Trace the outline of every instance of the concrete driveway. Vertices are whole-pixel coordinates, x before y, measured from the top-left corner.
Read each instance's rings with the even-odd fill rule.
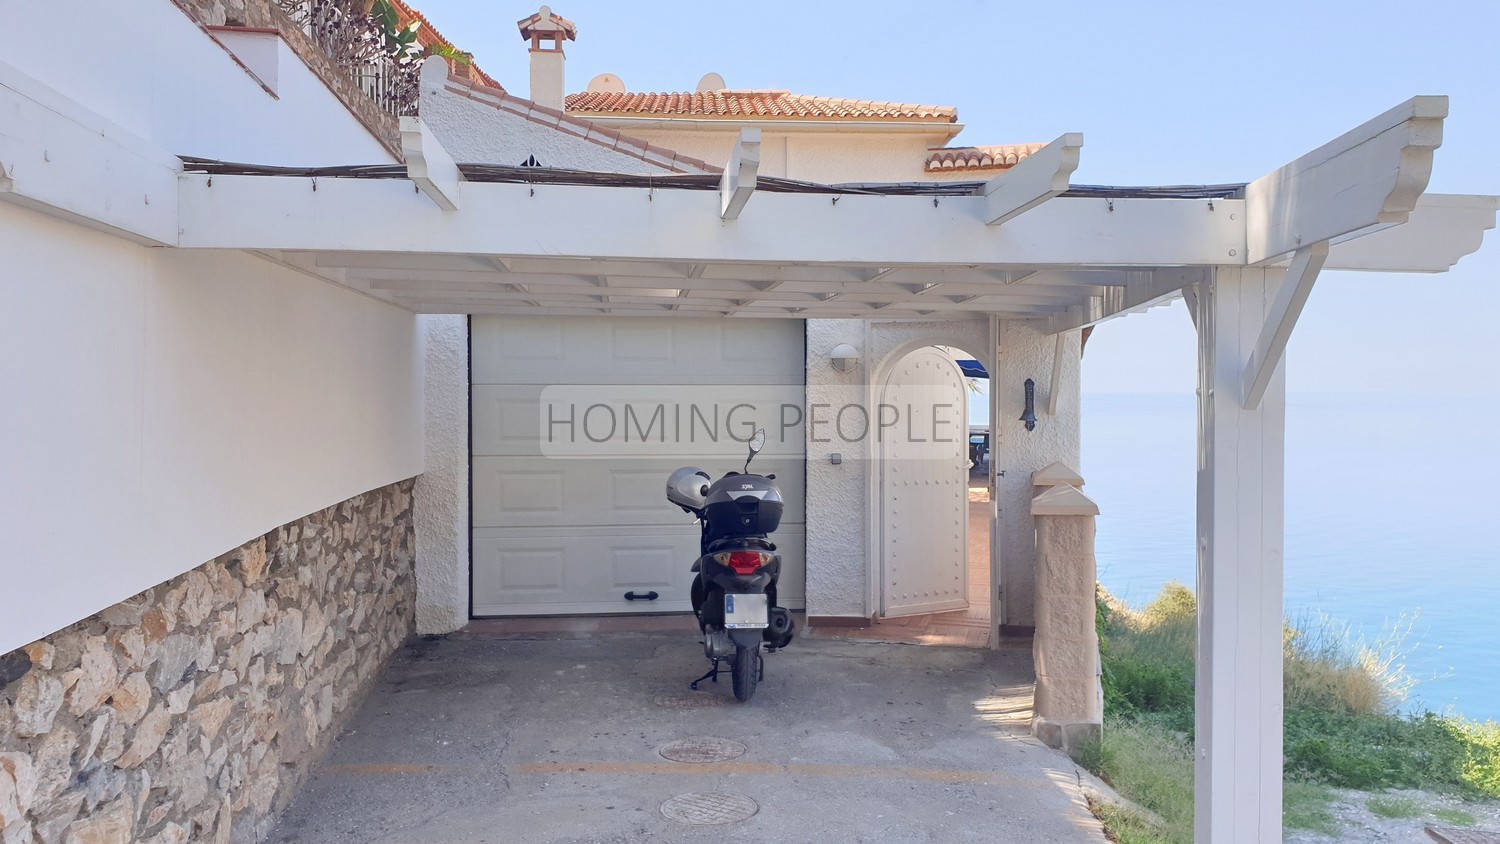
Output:
[[[799,638],[788,651],[767,656],[766,678],[748,706],[733,701],[726,678],[695,693],[687,685],[707,665],[686,619],[682,633],[624,633],[575,638],[455,638],[417,642],[401,653],[269,838],[273,842],[679,842],[1104,842],[1103,834],[1087,809],[1072,762],[1031,739],[1024,729],[1032,691],[1029,649],[991,651]],[[706,761],[671,761],[667,754]]]

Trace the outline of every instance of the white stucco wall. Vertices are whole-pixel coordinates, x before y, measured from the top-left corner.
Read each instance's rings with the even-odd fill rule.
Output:
[[[421,351],[413,314],[238,252],[187,252],[147,248],[0,202],[0,296],[5,315],[0,335],[0,533],[7,543],[0,569],[6,601],[0,616],[0,653],[25,644],[203,563],[271,529],[363,492],[415,475],[422,470]]]
[[[866,543],[871,520],[866,493],[869,480],[868,447],[858,454],[844,444],[807,443],[807,573],[806,577],[807,615],[870,617],[869,589],[870,551]],[[807,405],[822,404],[841,405],[845,400],[862,398],[869,376],[869,356],[866,350],[868,324],[858,320],[807,320]],[[832,349],[845,342],[861,352],[861,365],[847,373],[838,372],[829,362]],[[831,465],[830,454],[836,451],[846,456],[843,464]]]
[[[761,171],[763,175],[822,182],[986,180],[986,176],[951,172],[928,173],[924,168],[930,147],[944,145],[945,135],[861,131],[854,129],[824,132],[778,130],[774,124],[762,124]],[[677,129],[650,122],[625,122],[599,121],[605,125],[721,167],[727,161],[739,134],[739,123],[725,120],[706,129]]]
[[[1080,464],[1081,443],[1080,380],[1080,334],[1074,331],[1065,336],[1061,386],[1056,417],[1045,415],[1050,393],[1055,339],[1023,321],[1000,322],[1000,353],[992,384],[1000,399],[995,452],[996,466],[1007,474],[997,480],[997,500],[1002,515],[1001,542],[1003,577],[1002,624],[1031,627],[1035,625],[1036,558],[1033,520],[1030,511],[1032,473],[1057,460],[1076,470]],[[1027,431],[1020,419],[1024,409],[1024,382],[1029,377],[1036,381],[1036,410],[1039,421],[1034,431]]]
[[[470,542],[469,465],[469,360],[468,317],[455,315],[425,315],[418,317],[424,350],[425,384],[425,457],[423,474],[416,481],[414,493],[417,553],[416,575],[417,585],[416,629],[419,634],[446,633],[463,627],[469,617],[469,546]]]
[[[1038,408],[1046,408],[1055,341],[1023,322],[1001,322],[997,364],[991,368],[988,359],[989,323],[983,319],[939,322],[865,322],[854,320],[808,320],[807,401],[836,403],[853,394],[871,402],[888,369],[916,345],[949,344],[976,355],[995,376],[992,381],[1002,400],[993,453],[997,468],[1006,474],[998,480],[997,497],[1001,513],[1001,545],[1003,604],[1001,624],[1034,626],[1035,548],[1030,509],[1030,473],[1056,460],[1076,467],[1079,459],[1079,347],[1076,333],[1065,342],[1062,388],[1057,417],[1042,416],[1036,430],[1029,433],[1019,421],[1024,403],[1022,384],[1027,377],[1036,379]],[[822,443],[808,442],[807,493],[808,615],[869,617],[879,606],[872,575],[879,563],[871,540],[877,491],[873,484],[870,443],[856,450],[847,443]],[[846,342],[860,351],[861,364],[852,372],[838,373],[828,360],[832,348]],[[833,466],[828,456],[838,450],[844,462]]]
[[[170,153],[251,163],[283,165],[376,164],[395,160],[285,44],[278,44],[279,73],[274,97],[171,2],[103,3],[84,0],[0,1],[8,29],[25,36],[8,38],[2,60]]]
[[[448,152],[458,162],[519,166],[532,155],[543,167],[635,174],[650,174],[670,172],[638,157],[626,154],[470,98],[447,91],[447,65],[441,59],[428,61],[423,67],[420,113]]]

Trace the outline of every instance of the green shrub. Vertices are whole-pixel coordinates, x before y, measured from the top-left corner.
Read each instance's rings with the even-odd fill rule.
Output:
[[[1106,712],[1119,712],[1129,704],[1121,695],[1114,681],[1114,673],[1108,637],[1112,629],[1111,620],[1113,611],[1110,605],[1111,598],[1102,585],[1096,584],[1096,614],[1095,623],[1099,644],[1101,667],[1101,685]]]
[[[1192,841],[1194,776],[1191,743],[1181,735],[1151,724],[1129,719],[1107,718],[1104,726],[1102,740],[1088,749],[1081,760],[1086,767],[1110,783],[1122,796],[1159,815],[1166,821],[1165,829],[1148,829],[1154,837],[1127,839],[1122,835],[1120,840],[1179,842]]]
[[[1328,783],[1333,786],[1368,791],[1392,788],[1420,788],[1474,792],[1464,779],[1465,743],[1447,720],[1431,714],[1410,718],[1391,715],[1358,716],[1339,712],[1288,709],[1285,720],[1285,769],[1290,773]]]
[[[1175,581],[1169,581],[1163,587],[1161,593],[1142,610],[1141,615],[1149,626],[1169,625],[1186,622],[1192,625],[1196,624],[1197,605],[1194,593],[1186,586]]]
[[[1113,656],[1111,669],[1112,681],[1125,713],[1187,714],[1187,720],[1190,724],[1194,701],[1194,689],[1191,676],[1179,666],[1163,664],[1147,655],[1128,653]]]
[[[1494,799],[1500,799],[1500,723],[1492,722],[1479,723],[1460,718],[1444,718],[1444,724],[1463,746],[1463,751],[1460,776],[1465,787],[1475,793]]]
[[[1096,623],[1101,631],[1101,661],[1107,713],[1117,715],[1148,715],[1174,729],[1192,731],[1194,694],[1196,603],[1187,587],[1173,583],[1166,586],[1161,595],[1139,612],[1131,611],[1101,589],[1097,603]]]

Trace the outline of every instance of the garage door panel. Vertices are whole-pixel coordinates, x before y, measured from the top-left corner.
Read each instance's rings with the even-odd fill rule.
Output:
[[[488,320],[476,318],[471,321],[471,364],[473,384],[511,383],[516,380],[515,375],[522,372],[538,375],[551,371],[560,371],[565,365],[565,321],[553,318],[502,320]],[[537,379],[534,383],[554,383],[545,379]]]
[[[714,466],[715,462],[703,458],[679,457],[621,460],[614,463],[607,460],[476,456],[473,460],[473,527],[511,528],[577,525],[692,525],[691,517],[669,503],[665,496],[665,481],[672,471],[683,465]],[[757,458],[753,468],[775,475],[785,503],[782,526],[805,523],[805,491],[804,467],[800,458]]]
[[[472,323],[472,363],[474,384],[659,383],[691,382],[703,373],[731,372],[742,383],[802,383],[805,369],[803,326],[799,320],[740,320],[632,317],[627,319],[596,319],[571,317],[528,317],[511,319],[475,318]]]
[[[480,514],[505,514],[510,523],[530,525],[548,523],[563,524],[568,522],[568,473],[560,468],[539,463],[526,469],[499,464],[492,458],[486,458],[481,466],[476,459],[475,472],[475,524],[485,526],[504,526],[498,519],[480,518]]]
[[[499,557],[500,588],[510,591],[551,591],[560,594],[564,587],[564,560],[567,551],[559,544],[555,544],[550,547],[524,547],[498,551]]]
[[[642,587],[652,589],[662,589],[671,587],[675,579],[675,574],[681,563],[675,544],[658,544],[650,546],[611,549],[611,582],[618,588]]]
[[[698,552],[699,526],[665,500],[665,479],[677,467],[695,464],[718,476],[743,464],[744,444],[732,438],[753,421],[773,429],[782,403],[802,404],[805,363],[804,324],[797,320],[736,320],[680,318],[476,317],[471,321],[473,524],[473,611],[476,616],[689,611],[690,566]],[[781,528],[774,536],[784,560],[780,595],[782,604],[798,609],[805,603],[805,457],[800,436],[781,443],[773,430],[769,452],[756,459],[755,470],[775,474],[787,505]],[[582,426],[581,413],[595,403],[614,409],[626,426],[625,406],[638,414],[633,435],[594,442]],[[658,405],[682,414],[682,422],[668,434],[644,442],[640,432]],[[748,400],[755,409],[715,420],[708,437],[689,415],[694,405],[711,416]],[[655,602],[625,601],[625,592],[658,592]],[[544,409],[575,415],[547,421]]]
[[[539,403],[542,387],[538,385],[509,386],[475,385],[471,392],[472,423],[471,430],[473,452],[478,455],[540,455],[542,451],[542,425]]]
[[[566,533],[536,529],[477,529],[474,536],[474,612],[475,616],[540,614],[666,612],[691,610],[689,592],[694,574],[688,570],[697,556],[700,539],[695,525],[685,528],[575,528]],[[774,536],[783,563],[778,596],[780,605],[799,610],[805,606],[805,532],[799,524]],[[625,592],[658,592],[655,601],[628,601]]]
[[[531,530],[475,530],[474,614],[549,614],[575,612],[625,612],[690,610],[689,591],[693,576],[689,569],[696,556],[698,537],[694,526],[673,529],[599,530],[541,533]],[[558,588],[512,583],[506,570],[516,560],[528,561],[537,558],[556,559]],[[625,592],[657,592],[660,598],[650,602],[625,600]]]

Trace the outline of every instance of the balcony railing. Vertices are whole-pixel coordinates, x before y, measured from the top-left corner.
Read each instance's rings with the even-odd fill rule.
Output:
[[[381,23],[350,0],[276,0],[277,4],[303,32],[340,70],[348,74],[362,91],[383,110],[397,117],[417,114],[421,54],[417,51],[398,51],[388,46],[389,40]]]

